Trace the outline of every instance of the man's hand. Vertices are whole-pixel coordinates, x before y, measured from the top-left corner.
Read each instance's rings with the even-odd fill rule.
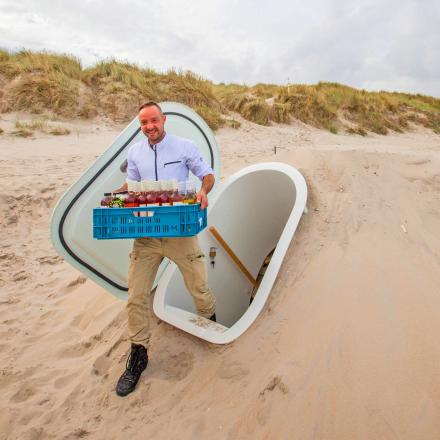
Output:
[[[117,193],[127,191],[128,189],[128,185],[126,181],[122,186],[112,191],[113,193]]]
[[[200,210],[204,210],[208,205],[208,198],[205,190],[202,188],[197,194],[196,200],[198,204],[199,202],[200,204]]]
[[[214,184],[215,178],[213,174],[209,174],[205,176],[204,175],[202,182],[202,186],[200,190],[197,194],[196,201],[201,204],[200,210],[204,210],[208,205],[208,199],[207,195],[212,188]]]

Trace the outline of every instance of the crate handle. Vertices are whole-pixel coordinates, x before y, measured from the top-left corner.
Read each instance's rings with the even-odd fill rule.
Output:
[[[134,217],[153,217],[155,215],[155,211],[133,211],[132,213]]]

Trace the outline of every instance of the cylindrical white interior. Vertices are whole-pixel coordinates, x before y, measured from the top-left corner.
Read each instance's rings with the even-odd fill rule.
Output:
[[[208,213],[208,225],[215,227],[255,279],[267,254],[276,248],[282,234],[289,243],[304,208],[306,193],[301,197],[302,206],[292,227],[291,233],[283,234],[297,202],[297,183],[291,173],[286,173],[286,166],[279,164],[265,169],[261,167],[250,167],[249,172],[243,172],[221,187]],[[245,317],[248,310],[252,285],[207,228],[198,236],[202,250],[205,253],[210,287],[217,299],[217,322],[231,330],[235,323]],[[194,304],[184,285],[182,276],[176,267],[171,267],[167,276],[159,283],[155,308],[161,318],[173,323],[172,315],[175,314],[178,321],[195,313]],[[276,265],[269,264],[265,277],[273,271],[278,271],[284,252]],[[305,193],[306,189],[302,176],[292,167],[287,167],[295,172],[301,180],[301,190]],[[216,247],[216,256],[212,261],[209,257],[210,247]],[[188,331],[187,326],[174,321],[175,325]],[[258,313],[252,313],[253,317],[246,327],[250,325]],[[287,242],[282,249],[287,249]]]

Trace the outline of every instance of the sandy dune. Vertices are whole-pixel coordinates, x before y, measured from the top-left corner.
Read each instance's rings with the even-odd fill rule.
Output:
[[[0,136],[1,164],[0,343],[0,439],[8,439],[272,439],[439,439],[440,435],[440,161],[440,136],[420,130],[405,134],[367,137],[334,135],[301,125],[262,127],[243,121],[240,130],[222,129],[217,134],[223,161],[223,177],[251,163],[273,160],[286,162],[302,170],[309,187],[309,213],[304,216],[265,309],[248,332],[228,346],[212,346],[155,319],[149,365],[136,392],[124,399],[114,395],[114,384],[125,366],[127,352],[125,303],[110,296],[59,258],[50,244],[48,228],[51,210],[59,197],[122,128],[94,123],[65,123],[73,133],[62,138],[39,134],[33,139],[16,139],[7,133],[16,115],[3,115],[0,124],[6,132]]]

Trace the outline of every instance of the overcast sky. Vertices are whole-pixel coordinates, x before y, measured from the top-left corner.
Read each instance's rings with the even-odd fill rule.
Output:
[[[334,81],[371,90],[380,89],[419,92],[440,97],[440,0],[271,0],[70,0],[0,0],[0,47],[13,50],[21,48],[69,53],[80,58],[84,66],[92,65],[100,60],[112,57],[163,71],[172,67],[193,71],[216,82],[231,82],[253,84],[260,82],[284,84],[288,82],[313,83],[320,81]]]

